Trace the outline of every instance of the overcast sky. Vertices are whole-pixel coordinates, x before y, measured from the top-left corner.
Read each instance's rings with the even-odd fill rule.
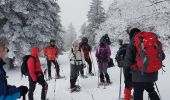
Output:
[[[69,23],[71,23],[72,22],[74,26],[75,27],[77,32],[79,32],[79,30],[82,24],[87,21],[87,16],[86,16],[88,11],[90,7],[89,6],[92,1],[93,0],[58,0],[58,2],[61,8],[61,12],[60,14],[62,22],[62,25],[66,28],[68,27]],[[103,0],[103,7],[107,10],[109,6],[112,2],[114,0]]]

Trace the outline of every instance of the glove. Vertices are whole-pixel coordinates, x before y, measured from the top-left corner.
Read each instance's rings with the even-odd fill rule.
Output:
[[[119,61],[118,63],[118,67],[122,68],[123,66],[124,61],[123,63],[123,61]]]
[[[32,81],[33,84],[37,84],[37,81]],[[38,80],[38,79],[37,78],[37,80]]]
[[[26,93],[27,95],[28,89],[26,86],[21,86],[19,87],[18,87],[20,91],[20,94],[22,95],[19,95],[25,97]]]
[[[84,64],[81,65],[83,66],[81,67],[86,68],[86,65]]]

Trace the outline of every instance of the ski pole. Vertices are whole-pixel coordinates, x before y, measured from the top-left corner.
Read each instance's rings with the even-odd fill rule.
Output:
[[[54,89],[54,100],[55,100],[55,96],[56,88],[56,79],[55,77]],[[55,75],[57,74],[56,72]]]
[[[155,84],[158,94],[160,98],[160,100],[162,100],[160,92],[156,83],[155,81],[154,85]]]
[[[95,68],[94,64],[91,52],[90,53],[90,54],[93,66],[94,72],[95,76],[96,74]]]
[[[122,74],[122,68],[120,68],[120,80],[119,93],[119,100],[121,97],[121,86]]]
[[[99,87],[99,76],[100,72],[99,74],[99,68],[98,71],[98,89]]]
[[[23,96],[23,100],[26,100],[25,95]]]

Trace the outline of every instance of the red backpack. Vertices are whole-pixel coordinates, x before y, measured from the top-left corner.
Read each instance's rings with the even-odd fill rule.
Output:
[[[163,64],[162,63],[162,59],[163,61],[165,56],[163,51],[162,48],[162,44],[158,39],[158,38],[155,33],[149,32],[142,32],[140,33],[135,35],[134,38],[134,44],[137,50],[136,58],[137,64],[137,70],[141,71],[143,73],[149,73],[156,72],[162,68]]]

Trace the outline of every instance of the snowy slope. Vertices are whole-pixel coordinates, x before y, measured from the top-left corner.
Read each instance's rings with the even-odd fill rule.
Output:
[[[67,55],[69,54],[65,53],[64,55],[59,56],[59,61],[61,68],[61,75],[65,75],[67,77],[64,79],[56,80],[56,88],[55,85],[54,86],[55,82],[54,80],[52,80],[48,82],[49,86],[48,94],[47,95],[49,99],[50,100],[113,100],[117,100],[119,91],[119,69],[118,67],[110,68],[109,71],[110,76],[113,83],[111,86],[106,87],[106,89],[103,88],[105,87],[101,87],[97,88],[97,75],[93,77],[90,77],[86,79],[78,78],[78,82],[82,88],[81,92],[77,93],[72,93],[72,95],[69,91],[69,86],[70,86],[69,82],[69,78],[70,70],[69,61]],[[160,71],[159,80],[157,83],[160,90],[161,96],[162,96],[162,100],[169,100],[168,97],[170,97],[169,95],[170,85],[169,87],[170,82],[170,78],[168,78],[170,74],[169,75],[170,68],[168,67],[170,64],[168,61],[170,58],[170,57],[167,57],[165,63],[166,68],[165,69],[167,72],[162,75]],[[13,84],[18,86],[22,84],[28,86],[28,82],[27,78],[24,78],[21,80],[19,69],[18,70],[12,71],[10,71],[7,73],[9,77],[8,82],[8,83]],[[35,100],[40,100],[41,87],[38,84],[34,94]],[[115,47],[111,49],[114,53],[112,55],[113,59],[115,55],[115,53],[118,47]],[[96,62],[94,62],[96,73],[97,71],[97,66]],[[145,92],[144,100],[147,100],[147,95]],[[122,83],[122,97],[123,95],[123,87],[124,85]],[[55,95],[55,99],[54,98],[54,89],[56,89]],[[43,59],[40,61],[44,63],[46,61]],[[94,60],[95,61],[94,52],[93,55],[93,62]],[[170,55],[170,52],[166,52],[168,56],[169,53]],[[54,76],[54,68],[53,71],[52,75]],[[85,69],[85,73],[86,75],[86,71]]]

